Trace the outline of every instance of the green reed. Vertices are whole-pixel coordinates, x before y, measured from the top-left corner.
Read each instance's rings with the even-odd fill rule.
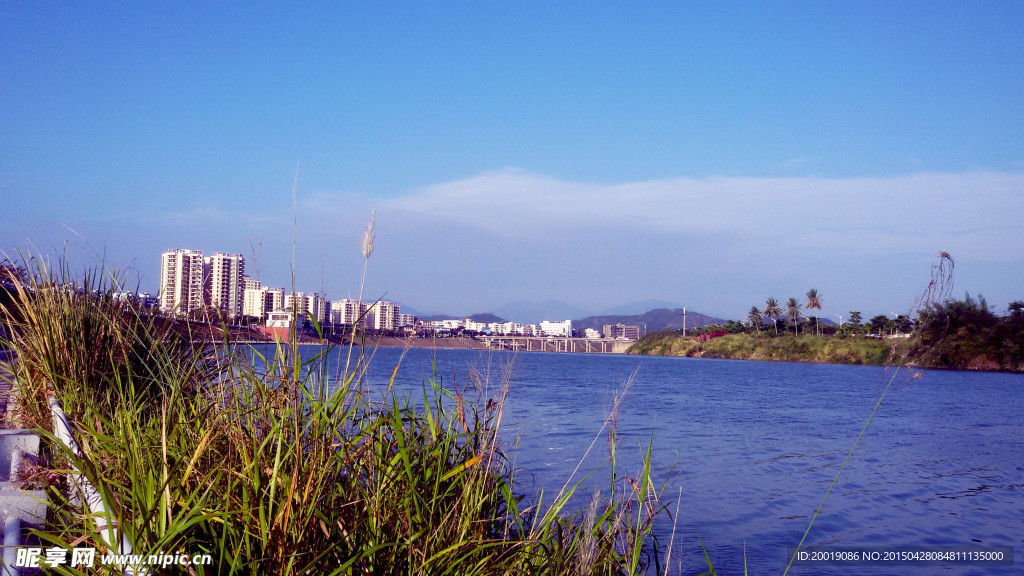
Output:
[[[24,425],[38,429],[46,441],[50,467],[50,514],[41,537],[47,545],[103,547],[98,523],[79,507],[72,484],[61,474],[74,465],[100,491],[137,554],[164,553],[211,554],[213,566],[172,567],[182,573],[223,574],[638,574],[660,566],[651,534],[653,521],[666,511],[650,478],[650,445],[635,478],[615,471],[615,436],[610,434],[612,469],[608,494],[594,494],[587,509],[570,513],[567,507],[582,483],[569,485],[545,506],[543,493],[527,508],[498,435],[512,374],[507,368],[494,380],[476,375],[466,386],[443,387],[435,376],[424,381],[420,398],[398,395],[389,384],[384,395],[371,395],[363,379],[370,354],[359,354],[351,364],[340,361],[346,350],[327,347],[305,360],[294,341],[265,355],[236,346],[225,329],[215,341],[194,339],[191,325],[140,311],[113,298],[122,283],[116,274],[93,271],[69,290],[69,274],[31,259],[32,280],[17,287],[13,304],[0,311],[10,332]],[[74,425],[81,457],[63,449],[51,434],[46,395],[57,396]],[[331,354],[345,370],[333,375],[326,367]],[[65,565],[53,571],[68,574],[85,573]]]

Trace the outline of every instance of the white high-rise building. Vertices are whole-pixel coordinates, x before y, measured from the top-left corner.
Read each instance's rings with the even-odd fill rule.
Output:
[[[205,302],[223,313],[230,318],[236,318],[241,316],[242,312],[244,292],[243,278],[244,274],[244,257],[240,254],[231,255],[221,252],[216,252],[204,259],[204,280]]]
[[[267,290],[265,305],[265,312],[281,311],[284,310],[284,295],[285,293],[284,288],[271,288]]]
[[[295,292],[290,294],[285,295],[283,305],[283,310],[287,312],[297,311],[299,313],[306,313],[308,309],[308,297],[302,292]]]
[[[265,319],[267,311],[268,288],[260,286],[260,281],[247,280],[243,298],[243,315],[261,320]]]
[[[246,288],[244,296],[243,315],[253,317],[262,320],[267,318],[271,312],[290,312],[290,309],[285,309],[285,293],[283,288],[269,288],[265,286],[259,286],[256,280],[256,288]],[[299,312],[304,312],[304,310],[299,310]]]
[[[394,330],[397,328],[396,317],[400,311],[400,305],[394,302],[382,301],[370,304],[370,313],[373,317],[368,319],[369,327],[376,330]]]
[[[308,313],[310,318],[314,318],[321,325],[325,322],[327,311],[327,300],[319,295],[318,293],[311,293],[306,298],[306,310]]]
[[[339,324],[351,326],[360,320],[360,316],[367,310],[367,304],[354,299],[343,299],[331,302],[331,322],[334,324]],[[365,327],[365,317],[364,321],[359,324]]]
[[[179,249],[171,249],[161,255],[160,288],[158,298],[161,312],[185,315],[193,310],[201,309],[204,303],[203,294],[203,254],[201,250]]]

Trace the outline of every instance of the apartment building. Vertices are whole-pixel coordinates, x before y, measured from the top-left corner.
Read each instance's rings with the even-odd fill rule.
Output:
[[[511,322],[501,323],[494,322],[487,325],[492,335],[522,335],[522,326],[523,325]]]
[[[415,318],[408,315],[400,314],[400,304],[386,301],[374,302],[362,302],[352,299],[344,299],[330,302],[330,323],[350,326],[357,323],[361,327],[374,330],[395,330],[405,325],[411,325],[415,324]]]
[[[606,338],[620,339],[637,340],[640,338],[640,330],[639,326],[630,326],[619,323],[614,325],[603,325],[602,332]]]
[[[467,318],[464,323],[464,328],[468,331],[479,332],[483,332],[488,329],[488,324],[483,322],[478,322],[474,321],[470,318]]]
[[[244,291],[244,257],[240,254],[229,254],[221,252],[216,252],[203,259],[203,276],[204,302],[220,311],[230,318],[239,318],[242,314]]]
[[[280,311],[284,309],[284,303],[285,293],[284,288],[277,287],[279,288],[269,288],[266,295],[265,308],[266,312]]]
[[[306,310],[310,318],[315,319],[317,323],[322,325],[328,318],[328,301],[317,293],[312,293],[306,296]]]
[[[255,318],[259,320],[264,320],[267,314],[266,303],[268,289],[265,287],[250,288],[244,289],[243,300],[243,316]]]
[[[244,292],[243,303],[243,315],[261,320],[268,319],[271,312],[290,312],[290,308],[285,310],[285,293],[283,288],[269,288],[265,286],[261,286],[259,281],[249,281]]]
[[[366,310],[366,304],[353,299],[342,299],[340,300],[332,301],[330,307],[330,316],[332,324],[351,326],[358,321],[362,312]],[[361,324],[365,327],[365,323]]]
[[[441,328],[452,330],[457,330],[465,327],[465,320],[453,319],[444,319],[442,320],[437,320],[429,321],[429,326],[436,329]]]
[[[369,309],[368,326],[375,330],[394,330],[398,328],[396,316],[400,313],[400,305],[394,302],[380,301],[379,302],[371,303]]]
[[[282,310],[288,312],[296,311],[304,313],[307,311],[309,298],[307,296],[304,292],[293,292],[293,293],[285,295]]]
[[[201,250],[179,249],[172,249],[164,252],[161,256],[160,285],[158,299],[161,311],[166,314],[186,315],[193,310],[201,309],[204,305],[203,290],[203,272],[204,258]]]

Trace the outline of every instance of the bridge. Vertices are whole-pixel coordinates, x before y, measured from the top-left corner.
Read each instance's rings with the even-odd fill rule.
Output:
[[[524,351],[540,351],[586,353],[624,353],[636,340],[553,337],[494,336],[480,336],[479,339],[483,341],[488,348],[493,349]]]

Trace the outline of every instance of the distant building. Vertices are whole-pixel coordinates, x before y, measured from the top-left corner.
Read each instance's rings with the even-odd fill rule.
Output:
[[[306,296],[306,311],[310,318],[315,319],[318,324],[323,325],[327,319],[328,301],[317,293],[312,293]]]
[[[160,287],[158,296],[161,312],[183,315],[203,307],[203,254],[201,250],[179,249],[171,249],[161,254]]]
[[[204,259],[203,281],[204,289],[204,302],[220,311],[230,318],[239,318],[242,314],[244,291],[243,283],[244,269],[244,257],[240,254],[231,255],[223,252],[216,252]]]
[[[259,280],[255,281],[256,287],[247,287],[242,298],[242,316],[247,316],[262,321],[268,312],[274,312],[271,310],[267,310],[267,295],[269,292],[265,286],[259,286]]]
[[[484,332],[488,327],[488,323],[479,322],[475,322],[471,319],[467,318],[464,323],[465,330],[469,331],[478,332]]]
[[[501,323],[493,322],[488,324],[488,327],[492,335],[496,335],[501,336],[511,335],[515,334],[513,328],[512,323]]]
[[[542,321],[540,324],[540,329],[543,336],[551,336],[570,337],[572,334],[572,324],[571,320],[566,320],[562,321]]]
[[[366,304],[354,299],[343,299],[332,301],[330,307],[331,323],[337,325],[342,325],[351,326],[359,322],[362,315],[367,309]],[[365,321],[360,324],[365,327]]]
[[[304,292],[295,292],[290,294],[285,295],[282,310],[286,312],[296,311],[304,314],[308,309],[308,298]]]
[[[600,339],[602,335],[598,330],[590,328],[586,328],[584,331],[585,338],[590,339]]]
[[[416,325],[417,320],[416,316],[412,314],[399,313],[395,315],[396,319],[396,326],[400,328],[405,327],[412,327]]]
[[[619,323],[614,325],[604,325],[602,332],[606,338],[619,339],[638,340],[640,337],[640,330],[639,326],[630,326]]]
[[[291,327],[292,315],[289,311],[279,311],[275,312],[271,312],[267,317],[266,324],[267,327],[276,328],[287,328]]]
[[[393,330],[397,329],[397,316],[400,311],[400,305],[394,302],[384,301],[379,301],[370,305],[370,314],[372,315],[369,322],[371,328],[377,330]]]
[[[258,327],[259,331],[264,334],[271,337],[275,340],[281,342],[289,342],[292,323],[292,313],[288,311],[276,311],[268,313],[265,325]],[[304,319],[304,315],[301,311],[297,319],[299,327]]]
[[[284,288],[277,287],[279,288],[271,288],[267,289],[265,304],[265,311],[268,312],[280,311],[284,310],[284,295],[285,293]]]
[[[148,308],[154,306],[157,302],[156,298],[147,292],[141,292],[137,294],[137,302],[142,306]]]

